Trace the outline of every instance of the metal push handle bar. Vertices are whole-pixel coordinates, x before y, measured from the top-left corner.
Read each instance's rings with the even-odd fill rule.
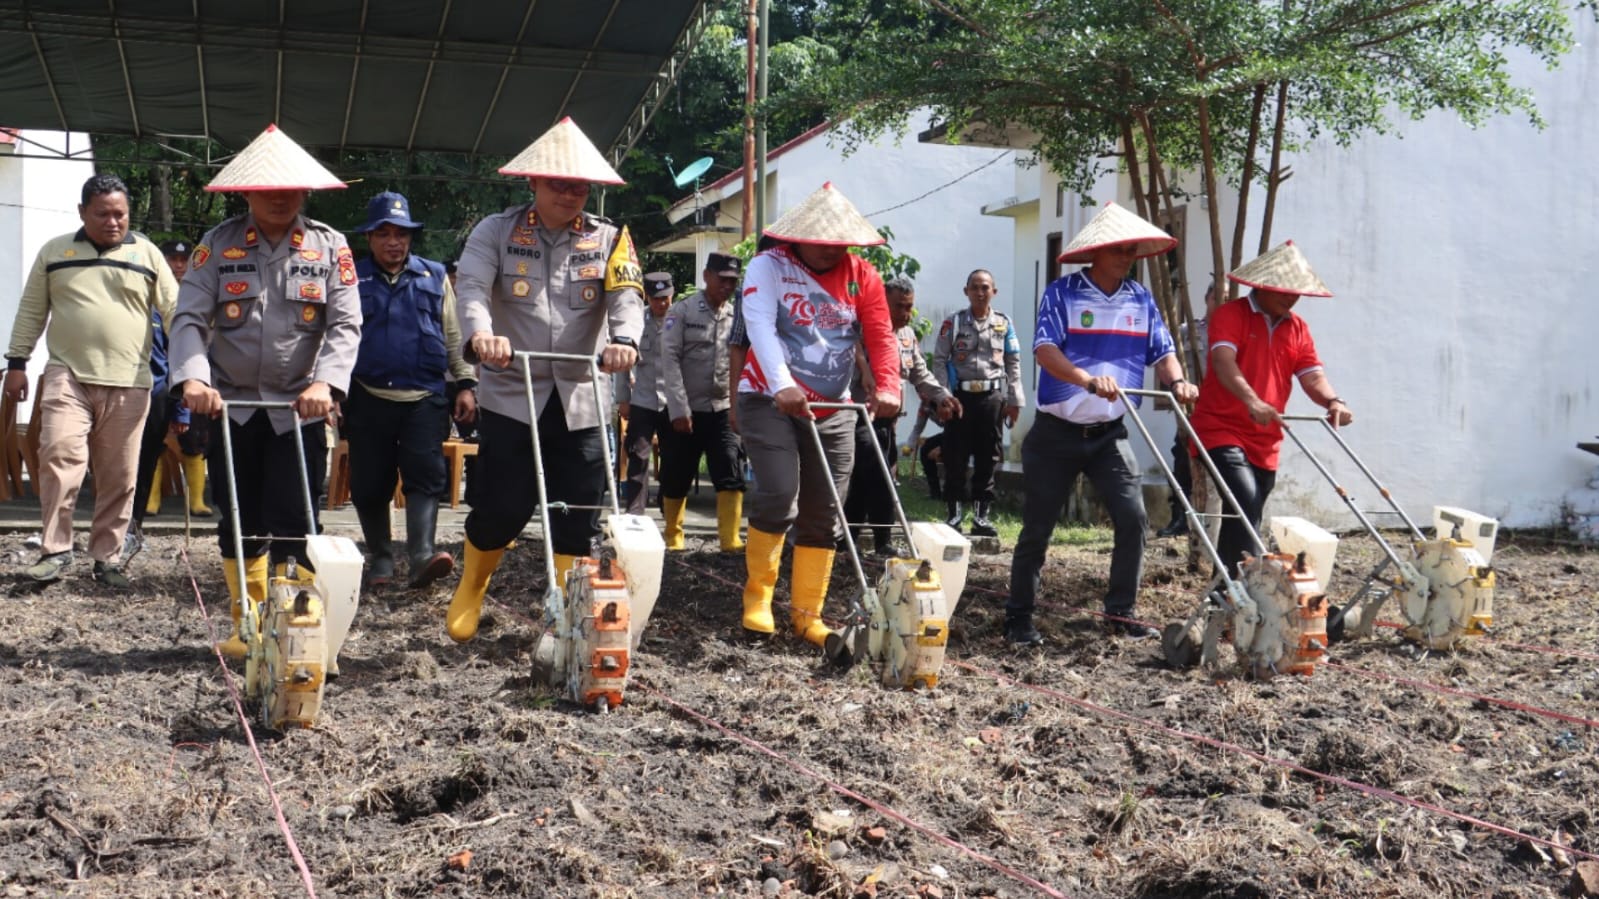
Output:
[[[531,367],[534,361],[554,361],[582,363],[589,367],[597,412],[603,413],[605,403],[598,357],[589,355],[518,350],[513,353],[515,358],[521,360],[525,394],[527,402],[541,523],[542,538],[545,550],[545,566],[550,590],[558,587],[549,506],[542,455],[534,388]],[[619,515],[620,511],[614,471],[604,415],[599,413],[602,451],[612,514]]]
[[[863,591],[868,592],[872,589],[860,562],[859,553],[850,530],[843,506],[843,502],[833,478],[831,469],[815,418],[810,417],[804,419],[815,449],[822,464],[828,475],[825,479],[827,489],[835,505],[838,522],[842,527],[844,540],[848,549],[852,569]],[[812,409],[857,409],[863,413],[867,412],[865,405],[844,403],[810,403]],[[853,613],[860,618],[867,613],[858,598],[853,604]]]
[[[1416,540],[1426,539],[1418,526],[1399,505],[1385,485],[1381,483],[1372,471],[1345,440],[1337,428],[1323,416],[1300,414],[1283,415],[1285,430],[1292,432],[1285,422],[1292,421],[1317,421],[1331,436],[1349,458],[1366,477],[1389,505],[1392,510],[1407,526]],[[1316,458],[1307,451],[1306,453],[1334,486],[1341,496],[1345,495],[1343,490]],[[1295,434],[1295,442],[1303,449],[1304,445]]]
[[[1246,526],[1246,531],[1258,557],[1265,555],[1268,550],[1256,529],[1245,514],[1240,503],[1222,478],[1217,467],[1193,428],[1181,404],[1170,391],[1119,387],[1119,393],[1134,396],[1167,399],[1170,403],[1173,411],[1184,433],[1198,451],[1196,455],[1204,466],[1227,506]],[[1153,455],[1176,493],[1181,497],[1187,514],[1192,515],[1191,528],[1201,535],[1203,544],[1210,553],[1219,571],[1226,568],[1220,561],[1219,554],[1211,543],[1203,521],[1194,510],[1178,485],[1174,474],[1166,463],[1162,449],[1158,446],[1145,426],[1133,403],[1128,402],[1123,404],[1129,415],[1150,447]],[[1224,571],[1224,575],[1230,579],[1231,575]]]
[[[1175,474],[1165,460],[1161,450],[1131,403],[1126,403],[1126,407],[1131,419],[1151,450],[1172,491],[1178,497],[1190,526],[1190,534],[1197,536],[1206,554],[1210,559],[1219,575],[1228,588],[1223,595],[1230,595],[1233,579],[1220,558],[1219,552],[1210,538],[1204,518],[1193,507],[1188,497],[1181,488]],[[1204,457],[1205,453],[1201,452],[1199,456]],[[1174,410],[1178,406],[1174,401]]]
[[[892,470],[880,451],[872,454],[877,460],[877,467],[883,475],[892,499],[897,523],[905,535],[907,543],[911,543],[911,527],[896,489]],[[811,409],[848,411],[852,410],[863,417],[869,430],[872,422],[869,410],[863,403],[842,403],[814,402],[808,404]],[[915,547],[911,545],[911,550],[914,556]]]
[[[227,486],[229,499],[229,516],[235,552],[234,563],[236,570],[241,608],[251,613],[241,616],[241,638],[248,644],[252,640],[256,627],[255,600],[249,596],[241,520],[240,516],[230,414],[231,409],[287,410],[294,414],[293,436],[299,461],[299,474],[307,519],[307,534],[314,534],[316,530],[314,508],[309,480],[309,468],[301,429],[304,423],[295,409],[294,403],[289,401],[231,400],[222,399],[221,403],[222,433]]]

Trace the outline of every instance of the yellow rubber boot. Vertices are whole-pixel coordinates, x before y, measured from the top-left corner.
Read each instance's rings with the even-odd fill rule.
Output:
[[[272,569],[272,578],[288,581],[298,586],[312,586],[315,581],[315,572],[301,564],[296,564],[296,577],[291,580],[288,576],[288,564],[285,562],[274,565]]]
[[[748,533],[749,538],[745,549],[748,577],[743,596],[743,609],[742,624],[745,630],[759,635],[770,635],[776,632],[772,611],[772,602],[785,539],[784,535],[765,532],[751,526]]]
[[[468,539],[465,543],[462,575],[448,608],[446,621],[448,633],[453,640],[464,643],[472,639],[477,631],[483,601],[492,575],[499,565],[505,552],[505,548],[490,550],[479,549]]]
[[[832,631],[820,620],[828,589],[835,555],[835,550],[812,547],[796,546],[794,552],[792,578],[791,617],[795,633],[819,647],[825,648],[826,638]]]
[[[742,516],[742,508],[743,492],[730,490],[717,492],[718,529],[721,551],[726,552],[733,552],[744,548],[744,544],[739,535]]]
[[[557,583],[565,591],[568,576],[575,563],[577,556],[557,553],[554,555]]]
[[[232,634],[216,646],[228,658],[241,659],[245,657],[247,649],[239,635],[239,626],[242,615],[242,605],[236,563],[230,559],[223,559],[223,570],[230,597],[230,614],[232,621]],[[267,556],[245,559],[246,588],[250,597],[258,603],[263,602],[266,596],[266,588],[268,561]]]
[[[146,515],[154,515],[159,514],[162,501],[162,489],[164,477],[164,458],[160,458],[157,462],[153,475],[145,511]]]
[[[199,455],[184,455],[182,464],[187,490],[187,500],[190,514],[196,516],[213,516],[213,510],[205,505],[204,496],[206,480],[206,469],[204,456]]]
[[[685,550],[684,527],[686,498],[675,498],[663,497],[664,535],[665,546],[668,551]]]

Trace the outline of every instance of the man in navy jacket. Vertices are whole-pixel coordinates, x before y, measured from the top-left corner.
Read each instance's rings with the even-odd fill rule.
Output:
[[[406,537],[410,587],[424,587],[450,573],[455,563],[449,553],[435,550],[434,537],[439,506],[448,488],[441,445],[449,435],[452,410],[446,391],[446,380],[455,382],[454,418],[468,422],[476,418],[475,373],[463,360],[454,293],[441,263],[411,254],[411,243],[423,225],[411,219],[408,199],[398,193],[384,191],[368,202],[367,221],[355,231],[366,236],[370,254],[355,265],[362,308],[361,342],[349,395],[342,407],[350,454],[350,490],[370,555],[369,586],[382,586],[394,578],[389,506],[399,473],[406,502]]]

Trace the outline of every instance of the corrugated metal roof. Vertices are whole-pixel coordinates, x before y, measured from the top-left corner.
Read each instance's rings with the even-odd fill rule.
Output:
[[[275,3],[220,0],[0,0],[0,86],[4,126],[142,136],[208,137],[239,148],[274,121],[307,148],[427,150],[501,156],[513,155],[564,115],[571,115],[595,144],[617,159],[639,136],[704,24],[705,0],[613,0],[595,3],[508,0],[279,0]]]

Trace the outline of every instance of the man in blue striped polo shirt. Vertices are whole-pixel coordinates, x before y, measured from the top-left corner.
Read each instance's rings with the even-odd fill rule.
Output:
[[[1145,368],[1153,365],[1159,383],[1187,403],[1198,392],[1186,381],[1170,335],[1147,288],[1126,276],[1135,259],[1165,252],[1175,245],[1175,239],[1111,202],[1070,242],[1060,259],[1061,263],[1088,263],[1088,267],[1050,283],[1042,296],[1033,348],[1039,368],[1038,414],[1022,445],[1022,459],[1026,483],[1022,529],[1014,555],[1006,614],[1006,639],[1013,644],[1034,645],[1044,642],[1032,619],[1049,540],[1079,472],[1087,475],[1113,519],[1114,539],[1109,585],[1103,604],[1112,632],[1140,639],[1154,634],[1154,630],[1130,620],[1141,579],[1147,519],[1141,493],[1139,473],[1122,419],[1129,398],[1120,395],[1120,387],[1142,388]]]

